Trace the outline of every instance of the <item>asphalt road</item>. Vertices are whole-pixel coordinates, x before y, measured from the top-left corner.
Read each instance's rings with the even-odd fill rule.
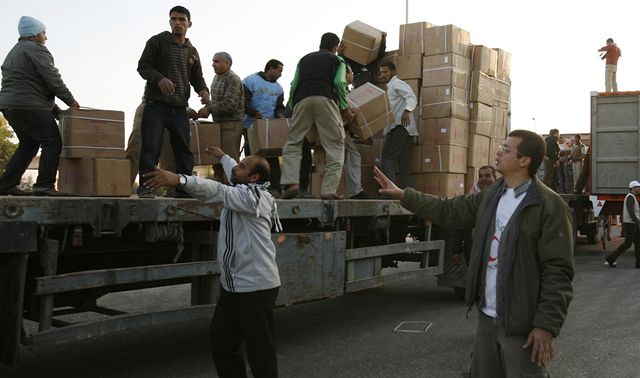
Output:
[[[457,377],[468,367],[475,328],[476,315],[473,310],[466,319],[466,309],[449,288],[438,287],[434,277],[346,295],[338,298],[276,309],[280,377]],[[598,245],[579,244],[576,253],[577,274],[574,281],[575,297],[561,335],[556,341],[557,356],[549,368],[553,377],[640,377],[640,269],[634,269],[633,253],[629,251],[620,258],[616,270],[602,264],[603,253]],[[14,372],[0,367],[0,377],[216,377],[209,353],[207,321],[194,321],[160,327],[150,327],[47,349],[24,350],[21,355],[23,365]],[[167,303],[167,293],[155,293],[144,298],[130,298],[133,306],[161,298]],[[402,322],[418,322],[405,324],[405,328],[418,332],[398,332],[393,330]],[[615,238],[607,245],[611,249],[623,239]],[[175,300],[181,300],[183,293],[171,293]]]

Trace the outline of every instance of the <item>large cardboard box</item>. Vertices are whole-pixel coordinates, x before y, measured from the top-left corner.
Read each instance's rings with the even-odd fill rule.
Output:
[[[475,102],[480,102],[490,106],[494,106],[495,96],[495,90],[492,79],[484,73],[479,71],[472,71],[471,78],[470,101]]]
[[[286,142],[290,119],[286,118],[277,118],[275,119],[257,119],[255,123],[248,129],[248,136],[250,149],[251,153],[269,157],[279,156],[282,155],[282,148]]]
[[[433,26],[431,23],[425,22],[416,22],[418,23],[404,24],[400,25],[399,36],[399,55],[424,54],[425,42],[425,33],[427,29]]]
[[[493,133],[492,137],[503,140],[506,139],[507,134],[508,118],[508,110],[498,107],[494,107],[494,116]]]
[[[313,172],[311,175],[311,183],[310,181],[311,192],[310,192],[312,196],[320,198],[321,192],[322,181],[324,177],[324,172]],[[348,195],[345,180],[345,175],[343,170],[341,177],[336,193],[337,194],[345,197]]]
[[[490,148],[491,138],[483,135],[475,134],[469,134],[469,140],[468,155],[467,166],[476,166],[478,167],[489,164],[491,155]]]
[[[366,83],[350,92],[347,97],[348,102],[350,107],[356,111],[356,116],[354,122],[349,123],[349,130],[363,140],[371,137],[376,134],[387,126],[394,122],[394,118],[391,106],[387,96],[386,91],[370,83]]]
[[[438,145],[440,144],[468,147],[468,140],[469,126],[468,121],[461,120],[456,118],[435,118],[431,119],[421,120],[418,126],[419,140],[419,145]]]
[[[482,103],[476,102],[470,102],[469,105],[470,110],[469,131],[471,133],[483,135],[490,137],[494,136],[493,135],[494,112],[492,107]]]
[[[481,45],[474,45],[472,48],[472,59],[473,65],[472,70],[476,71],[480,71],[492,77],[495,77],[497,72],[497,64],[498,52],[495,50],[489,47]]]
[[[89,109],[70,109],[62,112],[59,124],[63,147],[61,158],[91,158],[95,157],[108,158],[125,158],[124,142],[124,112],[120,111]]]
[[[434,55],[423,57],[422,84],[425,87],[440,86],[452,86],[464,89],[468,89],[469,83],[470,63],[470,59],[460,55],[450,53],[448,54]]]
[[[420,104],[421,88],[421,79],[407,79],[409,80],[404,80],[407,85],[409,85],[413,92],[416,97],[417,103]],[[416,125],[419,125],[420,119],[420,108],[421,107],[417,106],[411,114],[414,119]],[[382,137],[382,134],[379,135]]]
[[[501,49],[495,48],[497,52],[497,77],[502,78],[506,78],[510,77],[511,63],[511,53]]]
[[[412,187],[419,191],[435,195],[441,197],[451,198],[465,194],[465,175],[456,173],[422,173],[418,174],[412,174]]]
[[[421,90],[421,119],[440,118],[447,118],[451,117],[465,120],[469,120],[468,101],[468,91],[460,88],[450,86],[428,87],[423,86]]]
[[[381,159],[381,155],[383,143],[383,139],[372,139],[373,143],[371,145],[363,144],[355,144],[361,156],[361,164],[371,166],[380,166]]]
[[[220,124],[207,121],[196,121],[190,120],[190,151],[192,152],[195,166],[206,165],[219,164],[219,160],[206,152],[206,147],[221,146],[221,133]]]
[[[470,33],[454,25],[445,25],[443,26],[436,26],[426,29],[425,38],[424,55],[436,55],[450,53],[454,53],[466,57],[470,57]]]
[[[422,54],[412,54],[410,55],[400,55],[397,57],[396,74],[400,80],[412,79],[420,79],[422,76]]]
[[[496,78],[492,78],[492,84],[495,91],[494,106],[503,108],[508,109],[509,107],[511,86],[510,79],[506,78],[503,80]]]
[[[362,65],[367,65],[377,59],[379,52],[382,39],[382,32],[375,28],[360,21],[354,21],[345,27],[341,41],[344,46],[343,55],[348,58]]]
[[[417,171],[418,165],[412,166],[412,170],[415,172],[427,173],[436,172],[466,173],[467,167],[467,147],[448,145],[434,145],[432,146],[420,146],[413,149],[414,158],[420,155],[420,167]]]
[[[127,197],[131,195],[130,169],[130,159],[88,158],[60,158],[58,181],[57,186],[59,191],[71,194],[77,196],[122,196]]]

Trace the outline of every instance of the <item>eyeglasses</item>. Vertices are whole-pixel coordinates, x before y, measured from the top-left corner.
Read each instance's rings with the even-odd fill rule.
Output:
[[[507,154],[513,152],[507,147],[510,147],[506,144],[500,144],[498,147],[498,151],[503,154]]]

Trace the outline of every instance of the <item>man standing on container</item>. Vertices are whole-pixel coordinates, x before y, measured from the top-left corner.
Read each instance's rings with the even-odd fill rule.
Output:
[[[181,6],[176,6],[169,11],[171,32],[166,31],[149,38],[138,64],[138,73],[147,81],[144,95],[145,105],[142,117],[141,125],[140,182],[138,193],[140,197],[155,197],[155,193],[144,186],[144,174],[153,171],[161,152],[164,128],[168,130],[175,159],[177,173],[192,174],[194,162],[190,147],[190,129],[187,108],[191,85],[201,98],[201,102],[206,105],[209,101],[209,93],[202,74],[202,69],[198,52],[186,37],[187,30],[192,26],[189,10]],[[182,190],[177,190],[176,197],[187,196]]]
[[[275,232],[281,231],[276,202],[268,190],[269,166],[264,158],[254,155],[248,156],[239,163],[217,147],[211,147],[206,150],[221,160],[227,178],[232,186],[194,176],[179,175],[157,168],[152,172],[145,175],[145,184],[151,191],[163,186],[175,187],[184,190],[195,198],[208,203],[222,203],[217,251],[220,274],[220,293],[210,328],[212,353],[218,377],[246,377],[245,359],[242,343],[246,345],[247,358],[254,377],[277,377],[277,360],[273,310],[281,282],[276,261],[275,246],[271,238],[271,229],[275,225]]]
[[[573,296],[572,279],[574,274],[573,237],[571,213],[565,201],[536,178],[536,172],[544,157],[545,141],[538,135],[528,130],[513,130],[496,153],[496,170],[503,175],[495,184],[477,194],[471,194],[450,199],[443,199],[433,195],[421,193],[411,188],[401,190],[379,170],[374,168],[376,179],[381,187],[380,193],[399,199],[405,208],[441,227],[475,227],[466,285],[466,303],[469,308],[475,304],[478,309],[478,322],[470,377],[497,377],[548,376],[546,366],[554,357],[554,338],[558,336],[566,317],[569,304]]]
[[[411,159],[413,143],[413,138],[418,135],[417,127],[412,113],[417,105],[417,99],[410,86],[396,76],[396,68],[394,62],[384,62],[379,66],[380,81],[387,84],[387,93],[394,116],[394,121],[383,130],[384,139],[381,157],[381,168],[385,175],[395,183],[399,183],[401,188],[411,187]],[[396,171],[399,171],[399,177],[396,177]]]
[[[344,162],[344,143],[345,133],[341,116],[348,120],[352,118],[346,98],[347,91],[346,80],[346,66],[343,59],[336,55],[340,40],[334,33],[325,33],[321,38],[319,50],[305,55],[298,63],[290,91],[290,102],[293,107],[291,124],[283,150],[284,167],[281,182],[286,188],[282,195],[283,200],[296,197],[300,192],[300,165],[303,140],[313,125],[317,128],[320,144],[326,152],[326,166],[321,188],[321,198],[326,199],[339,199],[337,192]]]
[[[618,92],[617,77],[617,63],[621,54],[621,50],[613,40],[611,37],[606,40],[606,45],[598,50],[600,52],[605,52],[601,59],[606,59],[605,72],[605,92]]]
[[[37,153],[39,148],[42,148],[37,180],[34,186],[33,194],[44,196],[64,195],[54,189],[60,154],[62,150],[62,140],[54,114],[60,110],[53,102],[56,96],[73,109],[78,109],[79,105],[64,83],[58,70],[54,65],[54,59],[45,45],[47,39],[45,25],[37,19],[24,15],[19,21],[18,28],[20,38],[17,43],[7,55],[2,66],[2,87],[0,91],[0,109],[19,139],[19,144],[0,179],[0,195],[27,195],[31,194],[18,188],[22,176]]]
[[[549,135],[545,139],[544,175],[544,179],[543,180],[544,184],[555,191],[557,191],[556,174],[556,169],[559,165],[559,153],[560,149],[558,143],[559,129],[551,129]]]
[[[622,223],[625,240],[619,247],[605,258],[605,264],[608,264],[611,268],[615,268],[617,258],[633,244],[635,249],[635,255],[636,259],[635,268],[640,269],[640,207],[636,198],[636,196],[640,195],[640,182],[634,180],[629,183],[629,192],[625,198],[623,210],[623,223]]]

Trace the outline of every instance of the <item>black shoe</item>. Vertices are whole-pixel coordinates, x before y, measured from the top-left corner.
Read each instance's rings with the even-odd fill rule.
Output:
[[[353,196],[349,197],[349,199],[358,200],[370,199],[374,199],[374,196],[372,196],[368,194],[364,191],[360,191],[359,193]]]
[[[292,199],[296,198],[300,194],[300,190],[298,189],[287,189],[283,191],[281,196],[279,197],[282,199]]]
[[[147,189],[143,189],[138,192],[138,197],[141,198],[155,198],[156,196],[156,195],[155,191]]]
[[[615,261],[611,261],[606,258],[605,257],[604,265],[608,265],[611,268],[615,268],[617,265]]]
[[[64,192],[60,192],[53,188],[34,188],[33,195],[36,196],[58,197],[65,197],[69,196],[69,194]]]
[[[16,186],[13,187],[2,191],[0,191],[0,196],[31,196],[32,192],[22,190]]]

